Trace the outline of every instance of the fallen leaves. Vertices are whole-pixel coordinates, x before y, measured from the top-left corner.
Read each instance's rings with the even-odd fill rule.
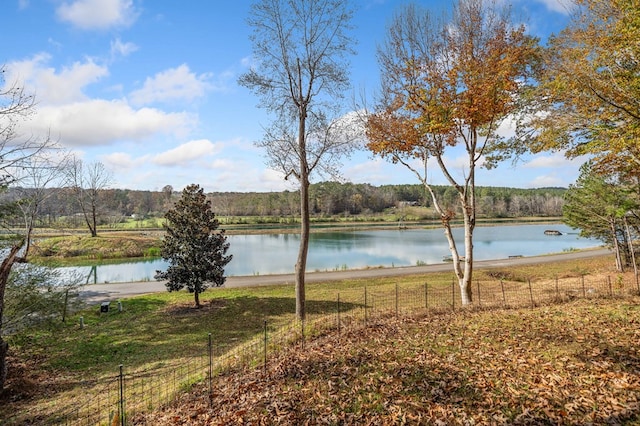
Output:
[[[201,385],[164,410],[135,417],[136,424],[202,425],[353,424],[364,425],[443,424],[616,424],[640,420],[640,356],[638,326],[640,311],[636,300],[631,303],[619,300],[591,301],[516,311],[468,312],[450,315],[381,320],[367,328],[353,329],[320,337],[306,344],[304,350],[292,348],[272,357],[267,370],[251,370],[215,378],[211,407],[207,386]]]

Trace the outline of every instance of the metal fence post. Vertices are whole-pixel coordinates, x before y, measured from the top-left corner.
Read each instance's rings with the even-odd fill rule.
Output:
[[[65,291],[64,303],[63,307],[62,318],[62,322],[65,322],[67,313],[68,297],[69,290],[68,287]]]
[[[425,303],[425,308],[428,312],[428,284],[426,281],[424,284]]]
[[[586,291],[585,286],[584,275],[581,275],[581,284],[582,288],[583,298],[586,298]]]
[[[125,412],[124,389],[124,383],[123,364],[119,364],[119,404],[120,422],[121,426],[126,426]]]
[[[213,355],[212,334],[208,332],[208,373],[209,397],[210,407],[213,407],[213,391],[212,387],[213,361]]]
[[[399,304],[398,288],[398,284],[396,282],[395,287],[395,313],[396,319],[398,318],[398,314],[399,308],[398,304]]]
[[[337,323],[338,333],[339,335],[341,330],[340,313],[340,295],[338,292],[337,297]]]
[[[500,281],[501,287],[503,298],[503,306],[506,306],[506,296],[504,286],[503,280],[501,279]]]
[[[480,284],[479,280],[476,280],[477,284],[478,302],[478,306],[481,306],[481,297],[480,288]]]
[[[365,325],[366,325],[368,321],[368,316],[367,307],[368,301],[367,288],[368,287],[364,286],[364,313]]]
[[[267,322],[268,321],[264,320],[264,369],[266,372],[267,364]]]
[[[529,277],[528,282],[529,289],[530,295],[531,307],[534,308],[535,306],[535,304],[532,289],[531,280]]]
[[[612,286],[611,277],[609,276],[607,276],[608,285],[609,289],[609,294],[611,298],[613,295]]]
[[[451,285],[452,293],[452,310],[456,311],[455,310],[455,279],[452,279],[452,287]]]

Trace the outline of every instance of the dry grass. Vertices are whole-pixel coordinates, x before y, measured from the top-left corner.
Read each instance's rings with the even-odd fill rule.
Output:
[[[639,324],[635,281],[631,275],[614,274],[611,257],[601,258],[515,268],[507,271],[496,269],[478,271],[474,288],[475,306],[451,316],[453,310],[459,311],[459,295],[452,291],[451,274],[434,274],[388,279],[343,281],[309,285],[307,289],[309,320],[305,333],[309,336],[329,335],[309,344],[310,354],[326,352],[331,359],[340,359],[359,341],[372,352],[387,353],[386,338],[392,342],[396,333],[410,333],[416,339],[439,344],[415,349],[416,341],[403,337],[399,341],[410,340],[411,344],[403,349],[405,359],[413,359],[426,350],[446,358],[433,358],[439,363],[452,362],[447,348],[454,342],[457,347],[456,357],[469,355],[481,359],[495,358],[501,369],[511,369],[506,352],[518,335],[535,339],[534,346],[553,331],[551,318],[568,333],[570,324],[583,328],[592,338],[580,342],[591,349],[603,346],[596,338],[640,341],[633,331]],[[278,350],[289,348],[299,329],[287,335],[296,308],[292,285],[243,289],[217,289],[204,294],[202,300],[206,308],[198,310],[191,308],[192,296],[186,292],[149,295],[125,300],[125,312],[100,315],[93,310],[78,313],[69,323],[53,330],[40,330],[12,342],[10,391],[0,401],[0,419],[14,418],[11,424],[43,424],[56,412],[92,398],[101,392],[100,379],[113,379],[118,364],[125,364],[128,372],[144,371],[157,375],[180,368],[192,357],[206,355],[206,335],[211,331],[217,346],[217,355],[223,356],[227,366],[243,361],[253,365],[260,352],[250,352],[259,341],[264,321],[268,319],[271,333],[284,329]],[[365,405],[348,400],[351,395],[335,394],[343,401],[321,417],[331,423],[357,423],[373,414],[368,407],[359,411],[348,404]],[[572,348],[543,345],[537,359],[543,355],[554,369],[562,366],[556,358]],[[230,375],[215,385],[223,391],[227,379],[242,387],[240,382],[254,383],[245,375]],[[318,368],[330,368],[312,357],[307,360],[310,375]],[[305,375],[303,370],[298,378],[311,381],[309,385],[298,384],[294,387],[324,388]],[[371,336],[369,325],[386,316],[403,319],[379,323]],[[518,419],[522,412],[510,415],[503,406],[500,412],[505,416],[502,423]],[[385,401],[380,410],[390,405],[383,386],[375,400]],[[288,354],[271,363],[269,369],[282,369]],[[316,411],[300,412],[294,415],[314,422]],[[86,328],[80,332],[77,323],[78,315],[85,315]],[[339,323],[349,334],[331,334]],[[476,375],[480,367],[470,365],[462,369]],[[540,331],[537,337],[525,333],[527,326]],[[176,407],[176,419],[186,413],[185,408]],[[293,349],[293,355],[305,360],[306,354]],[[272,395],[287,395],[284,388],[277,388]],[[360,413],[355,417],[338,417],[349,412]],[[473,412],[474,400],[463,403]],[[387,367],[374,365],[382,376]],[[415,317],[426,311],[429,307],[430,317]],[[507,395],[513,389],[504,387],[499,391]],[[470,331],[476,341],[465,342]],[[524,306],[525,310],[502,310]],[[233,406],[242,413],[241,402]],[[355,343],[345,336],[358,336]],[[431,419],[422,413],[418,419]],[[404,332],[404,320],[410,328]]]
[[[445,315],[379,319],[368,327],[333,333],[317,338],[302,350],[298,347],[282,352],[267,368],[225,375],[215,380],[211,405],[207,386],[200,385],[163,410],[135,418],[135,424],[207,425],[250,424],[332,424],[367,425],[416,424],[454,425],[459,424],[640,424],[640,308],[636,297],[629,300],[583,300],[567,304],[520,310],[469,312]]]

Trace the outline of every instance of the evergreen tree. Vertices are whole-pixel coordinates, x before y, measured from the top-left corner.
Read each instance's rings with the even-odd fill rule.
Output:
[[[638,204],[634,194],[638,192],[631,186],[613,176],[604,176],[595,172],[593,163],[587,162],[581,167],[581,174],[576,183],[569,188],[565,195],[565,204],[563,208],[564,222],[573,227],[581,229],[581,236],[599,239],[613,249],[616,256],[616,266],[619,271],[623,271],[625,266],[630,265],[633,257],[631,253],[633,244],[628,230],[629,220],[633,226],[637,223]]]
[[[198,295],[211,286],[220,286],[225,283],[224,268],[232,259],[232,255],[226,255],[229,245],[223,229],[219,229],[219,222],[211,208],[211,202],[207,200],[202,188],[195,184],[191,184],[185,188],[179,201],[165,215],[166,222],[165,227],[166,234],[161,247],[161,257],[171,264],[166,271],[156,271],[155,279],[160,280],[167,280],[166,286],[169,291],[178,291],[185,287],[189,292],[194,293],[196,307],[201,307]]]

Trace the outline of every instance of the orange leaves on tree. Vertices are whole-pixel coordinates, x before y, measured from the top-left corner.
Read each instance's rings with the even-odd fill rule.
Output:
[[[533,150],[558,149],[568,149],[569,156],[592,155],[604,173],[619,172],[624,175],[637,176],[640,169],[640,149],[638,142],[640,119],[640,42],[637,35],[640,30],[640,10],[635,0],[579,0],[571,24],[557,36],[552,39],[545,64],[545,71],[538,97],[540,108],[544,113],[537,116],[535,123],[539,130],[539,138],[533,145]]]
[[[415,153],[410,145],[436,144],[443,141],[450,146],[472,137],[481,129],[491,138],[501,121],[518,109],[518,93],[536,68],[540,53],[536,39],[525,34],[524,27],[513,27],[508,18],[490,9],[481,1],[461,1],[449,25],[442,27],[428,17],[412,16],[421,13],[413,8],[406,9],[407,18],[396,21],[390,28],[386,52],[381,53],[386,92],[378,112],[369,119],[369,148],[376,153],[388,152],[394,145],[398,153]]]

